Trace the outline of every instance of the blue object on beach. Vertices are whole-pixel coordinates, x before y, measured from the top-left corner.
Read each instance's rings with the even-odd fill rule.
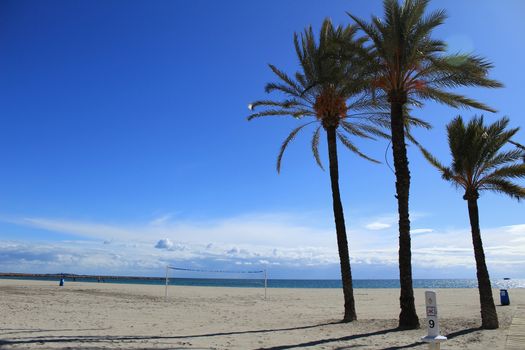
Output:
[[[59,284],[59,286],[64,286],[64,278],[61,278]]]
[[[509,296],[508,291],[507,289],[500,289],[500,297],[501,305],[510,305],[510,300]]]

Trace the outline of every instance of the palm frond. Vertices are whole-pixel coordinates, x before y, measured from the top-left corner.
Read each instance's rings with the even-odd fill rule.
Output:
[[[519,150],[512,150],[510,151],[497,153],[492,157],[484,162],[481,167],[481,171],[485,173],[493,169],[506,164],[515,162],[522,158],[522,152]]]
[[[446,55],[439,57],[430,57],[430,64],[427,69],[420,72],[415,78],[424,77],[427,84],[435,88],[445,87],[450,88],[465,86],[476,86],[492,88],[498,88],[503,87],[502,83],[496,80],[488,78],[488,73],[493,67],[492,63],[488,62],[485,58],[479,56],[468,54],[458,54]]]
[[[419,118],[412,116],[407,116],[406,119],[407,126],[408,128],[413,127],[419,127],[428,130],[432,129],[432,125],[430,123],[423,120]]]
[[[319,148],[320,134],[321,126],[318,126],[313,135],[311,144],[312,150],[312,152],[316,161],[316,162],[321,169],[324,170],[321,159],[319,153]]]
[[[276,163],[277,172],[280,173],[281,165],[282,158],[286,149],[288,145],[304,127],[313,123],[314,122],[310,122],[302,125],[292,130],[285,140],[283,142],[280,149],[277,159],[277,165]]]
[[[486,175],[484,179],[500,178],[498,179],[507,178],[525,178],[525,164],[514,164],[506,166],[500,167],[491,173]]]
[[[251,114],[246,119],[251,120],[257,118],[268,116],[285,116],[296,115],[300,112],[296,110],[276,109],[270,109]],[[302,111],[300,113],[302,116]]]
[[[249,107],[252,111],[261,106],[266,107],[279,107],[285,109],[287,109],[299,106],[304,106],[304,103],[303,103],[296,99],[287,99],[282,101],[268,100],[261,100],[255,101],[249,104]]]
[[[427,160],[428,162],[442,173],[442,175],[450,174],[451,172],[450,168],[449,168],[444,165],[434,156],[420,144],[418,142],[417,144],[418,148],[419,148],[423,155]]]
[[[420,97],[427,99],[431,99],[437,102],[448,105],[455,108],[466,108],[471,107],[492,112],[496,112],[496,110],[480,102],[462,95],[444,91],[428,87],[424,88],[413,93]]]
[[[278,68],[271,64],[269,64],[270,69],[283,81],[288,85],[295,91],[301,91],[301,87],[291,78],[285,73],[278,69]]]
[[[411,130],[405,130],[405,136],[408,141],[415,145],[419,147],[421,145],[416,139],[410,131]]]
[[[341,125],[343,129],[347,132],[352,135],[370,139],[374,139],[373,136],[377,136],[383,138],[390,139],[390,135],[384,132],[379,128],[372,125],[361,123],[350,123],[345,121],[341,121]]]
[[[271,82],[271,83],[266,84],[265,89],[265,93],[270,93],[276,91],[295,97],[301,97],[301,94],[302,90],[298,91],[293,87],[284,84]]]
[[[381,163],[381,162],[368,156],[360,151],[347,137],[340,132],[337,132],[337,136],[341,143],[351,151],[361,157],[374,163]]]
[[[362,126],[356,123],[350,123],[342,121],[340,123],[342,127],[347,133],[351,135],[369,139],[371,139],[376,140],[369,133],[365,131]]]
[[[494,191],[495,192],[504,194],[512,198],[520,200],[525,198],[525,188],[517,184],[507,180],[493,178],[483,182],[481,189],[486,190]]]

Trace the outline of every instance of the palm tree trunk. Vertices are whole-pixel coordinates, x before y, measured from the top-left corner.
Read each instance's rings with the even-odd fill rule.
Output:
[[[403,329],[414,329],[419,327],[419,320],[415,308],[412,280],[411,253],[410,223],[409,216],[409,197],[410,177],[405,140],[404,129],[403,103],[395,101],[391,101],[391,125],[393,152],[396,180],[396,196],[398,203],[399,227],[399,259],[400,281],[400,303],[401,311],[399,317],[399,327]]]
[[[480,298],[482,324],[482,328],[487,329],[495,329],[499,327],[498,319],[493,297],[489,275],[485,260],[485,256],[479,226],[479,215],[477,202],[477,198],[468,198],[468,208],[471,227],[473,245],[477,271],[478,286]]]
[[[357,319],[354,300],[350,262],[344,217],[343,209],[340,196],[339,183],[336,132],[336,126],[330,126],[326,128],[328,144],[329,158],[329,164],[331,184],[333,204],[333,208],[340,262],[344,300],[344,315],[343,322],[350,322]]]

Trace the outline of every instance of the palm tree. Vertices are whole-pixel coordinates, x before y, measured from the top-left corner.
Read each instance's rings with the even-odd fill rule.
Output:
[[[444,22],[446,15],[442,9],[425,15],[425,10],[430,0],[406,0],[401,4],[396,0],[384,0],[384,20],[373,16],[370,24],[350,14],[349,15],[372,41],[372,55],[369,60],[372,73],[375,77],[372,84],[373,88],[386,93],[390,106],[390,118],[392,145],[396,179],[396,196],[398,204],[399,224],[399,263],[401,292],[399,324],[400,328],[410,329],[419,327],[419,321],[415,309],[412,282],[410,225],[409,214],[409,199],[410,177],[405,140],[404,119],[403,111],[406,105],[420,106],[423,100],[430,99],[454,107],[473,107],[489,111],[493,111],[490,107],[464,96],[447,91],[448,88],[467,86],[501,87],[500,83],[487,77],[491,64],[479,57],[467,54],[446,54],[446,43],[431,38],[432,31]]]
[[[295,49],[300,62],[301,70],[292,78],[271,64],[270,69],[276,74],[280,82],[266,84],[266,92],[279,92],[285,97],[277,100],[265,100],[254,102],[248,106],[252,110],[262,105],[265,109],[249,116],[247,120],[267,116],[291,116],[297,119],[309,118],[313,119],[295,128],[283,142],[277,158],[277,171],[280,172],[281,162],[285,149],[301,130],[310,125],[316,126],[311,143],[311,148],[317,164],[323,168],[318,148],[321,135],[321,129],[325,131],[327,139],[333,207],[344,296],[344,315],[343,322],[349,322],[356,319],[350,262],[343,209],[340,196],[337,148],[338,140],[351,151],[366,159],[377,162],[364,154],[356,147],[351,138],[355,136],[369,138],[376,136],[389,137],[380,130],[379,125],[367,122],[373,117],[372,102],[363,92],[366,82],[362,77],[361,68],[359,64],[365,39],[355,39],[356,26],[336,27],[327,19],[322,23],[318,44],[310,26],[302,35],[294,35]],[[353,115],[347,114],[349,110],[357,112]],[[377,116],[378,124],[383,116]]]
[[[443,165],[425,149],[421,148],[428,161],[439,170],[445,180],[452,182],[455,186],[464,190],[463,200],[467,200],[477,272],[478,285],[480,297],[482,328],[489,329],[498,328],[498,320],[496,311],[480,233],[478,206],[477,202],[481,191],[491,191],[505,194],[518,200],[525,198],[525,188],[511,181],[518,178],[525,178],[525,164],[515,162],[521,158],[521,150],[501,151],[502,148],[520,128],[506,130],[509,122],[508,118],[503,118],[488,126],[484,125],[483,117],[475,117],[466,126],[462,118],[459,116],[447,125],[448,141],[452,158],[452,165],[448,167]]]

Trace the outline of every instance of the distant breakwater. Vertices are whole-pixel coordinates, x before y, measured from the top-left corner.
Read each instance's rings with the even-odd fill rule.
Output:
[[[0,273],[0,277],[16,278],[25,279],[23,278],[32,279],[57,279],[64,278],[70,280],[105,280],[120,280],[151,281],[165,281],[165,277],[152,277],[130,276],[97,275],[72,274],[68,273],[39,274],[29,273]]]

